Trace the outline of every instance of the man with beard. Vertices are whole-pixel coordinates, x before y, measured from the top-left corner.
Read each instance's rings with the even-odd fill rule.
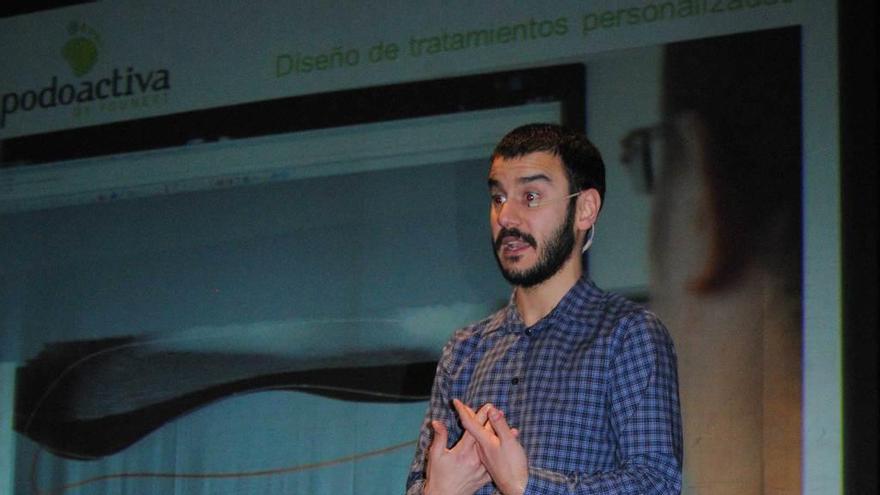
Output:
[[[681,485],[682,443],[675,354],[668,332],[654,314],[620,296],[602,291],[583,274],[581,252],[589,248],[605,191],[604,166],[599,153],[584,135],[553,124],[531,124],[512,130],[495,148],[489,173],[490,217],[494,253],[503,276],[515,287],[508,306],[482,321],[457,331],[444,348],[436,373],[432,396],[407,484],[407,493],[433,495],[461,494],[636,493],[679,493]]]

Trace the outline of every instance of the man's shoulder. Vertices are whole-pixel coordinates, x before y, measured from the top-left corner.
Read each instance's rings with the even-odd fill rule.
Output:
[[[608,292],[605,304],[605,311],[621,319],[657,319],[656,315],[651,311],[642,303],[636,301],[628,296],[623,295],[615,292]]]
[[[671,350],[673,346],[672,338],[668,330],[657,314],[643,304],[631,300],[621,295],[614,295],[609,301],[609,313],[614,315],[614,325],[615,340],[624,346],[642,346],[646,348],[667,348]]]
[[[583,279],[574,288],[570,298],[566,297],[566,301],[562,308],[562,312],[570,318],[579,319],[593,319],[601,316],[605,319],[617,320],[630,315],[636,315],[648,312],[644,306],[617,292],[604,290],[588,279]]]
[[[664,335],[667,331],[657,315],[642,303],[620,293],[601,289],[594,284],[585,285],[579,303],[568,316],[581,321],[594,321],[600,333],[610,336],[615,335],[620,337],[630,332],[659,332]]]

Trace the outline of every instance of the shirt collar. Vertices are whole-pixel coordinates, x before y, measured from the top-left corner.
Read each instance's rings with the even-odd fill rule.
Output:
[[[563,320],[569,320],[572,314],[580,313],[584,309],[584,301],[594,301],[601,296],[601,290],[584,274],[567,292],[553,310],[529,328],[535,333],[546,327],[555,325]],[[509,299],[508,305],[504,308],[502,324],[499,328],[506,333],[520,333],[526,329],[515,303],[515,288]]]

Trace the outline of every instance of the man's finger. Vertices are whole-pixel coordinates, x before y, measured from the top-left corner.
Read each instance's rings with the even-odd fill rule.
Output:
[[[480,425],[488,425],[488,414],[492,407],[491,404],[484,404],[475,414],[474,418]],[[468,432],[466,430],[459,440],[456,446],[460,446],[463,448],[472,448],[476,443],[476,439]]]
[[[446,449],[448,435],[446,427],[441,421],[433,420],[431,424],[434,433],[431,445],[428,450],[439,453]]]
[[[460,438],[456,444],[453,448],[458,449],[467,449],[471,448],[476,444],[476,440],[474,438],[469,432],[465,430]]]
[[[509,426],[503,413],[500,409],[494,408],[489,414],[489,422],[492,426],[496,434],[502,442],[511,440],[515,440],[516,436],[513,431]]]
[[[474,423],[478,423],[475,412],[468,406],[459,400],[457,399],[453,399],[453,405],[456,410],[463,425],[466,422],[474,426]]]
[[[476,419],[479,424],[483,425],[487,424],[489,411],[493,408],[492,404],[488,403],[482,406],[475,414]]]
[[[457,399],[453,399],[453,405],[458,413],[461,424],[464,429],[471,434],[478,443],[482,443],[488,441],[489,432],[484,429],[484,425],[479,423],[478,419],[472,409]],[[493,409],[489,404],[488,407],[490,411]]]

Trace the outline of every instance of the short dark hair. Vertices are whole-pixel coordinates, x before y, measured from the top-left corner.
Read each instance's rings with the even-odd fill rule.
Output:
[[[548,123],[533,123],[517,127],[504,136],[493,151],[492,160],[499,158],[512,159],[536,152],[547,152],[559,157],[564,166],[569,183],[570,192],[574,193],[592,188],[597,190],[604,205],[605,187],[605,167],[600,153],[583,133],[560,125]]]

